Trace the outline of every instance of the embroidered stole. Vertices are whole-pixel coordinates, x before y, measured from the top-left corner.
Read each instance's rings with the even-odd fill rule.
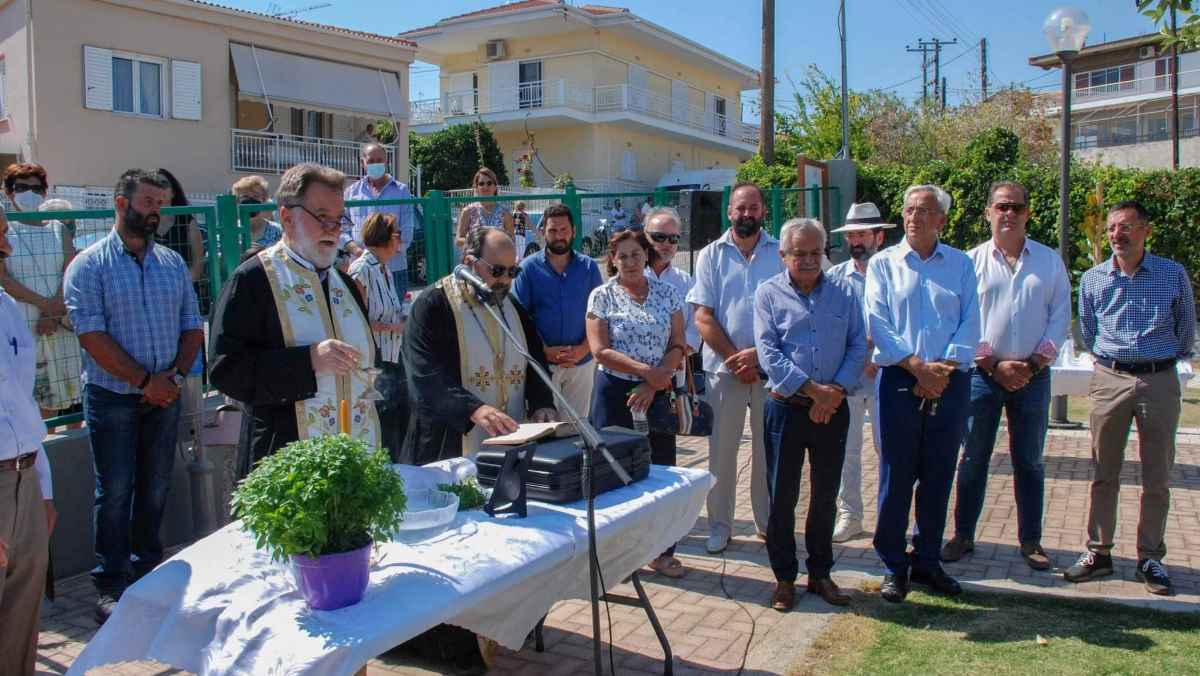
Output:
[[[286,347],[309,346],[333,337],[347,343],[361,351],[360,367],[373,366],[375,348],[369,323],[341,278],[333,269],[328,272],[329,303],[325,301],[318,274],[295,261],[281,241],[258,254],[270,284]],[[381,441],[380,426],[373,400],[361,399],[368,385],[363,371],[355,370],[345,377],[327,373],[316,375],[317,393],[314,397],[295,402],[299,439],[338,433],[339,400],[349,400],[351,409],[350,434],[377,449]]]
[[[446,294],[456,322],[460,356],[460,367],[463,386],[482,401],[504,412],[518,422],[526,419],[525,384],[527,360],[512,347],[496,322],[463,283],[449,277],[441,279],[437,284]],[[520,318],[511,300],[507,296],[502,306],[502,315],[523,349],[528,350]],[[488,434],[477,424],[463,439],[463,454],[473,456],[480,448],[480,443]]]

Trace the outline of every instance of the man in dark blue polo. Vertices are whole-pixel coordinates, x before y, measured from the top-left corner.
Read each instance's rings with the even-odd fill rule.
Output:
[[[546,248],[521,262],[522,273],[513,284],[513,295],[530,314],[545,345],[545,351],[555,385],[559,387],[572,407],[583,416],[589,409],[595,365],[588,347],[585,325],[587,302],[591,291],[602,284],[601,273],[595,261],[572,250],[575,232],[572,212],[564,205],[558,204],[545,209],[541,223]]]

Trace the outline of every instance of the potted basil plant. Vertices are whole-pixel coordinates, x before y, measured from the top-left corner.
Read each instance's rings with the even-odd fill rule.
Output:
[[[243,528],[253,534],[258,548],[268,550],[275,561],[291,560],[299,588],[310,608],[332,610],[360,602],[367,586],[371,543],[384,541],[398,528],[407,505],[401,477],[390,468],[387,451],[370,448],[365,442],[342,434],[297,441],[264,458],[234,491],[232,502],[234,515],[242,520]]]

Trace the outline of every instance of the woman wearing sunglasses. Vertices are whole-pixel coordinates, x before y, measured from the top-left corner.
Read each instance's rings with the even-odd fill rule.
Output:
[[[257,175],[251,175],[238,180],[232,185],[231,190],[239,205],[253,205],[264,204],[269,201],[268,194],[269,187],[265,178]],[[274,212],[266,210],[255,212],[251,218],[251,239],[253,244],[265,248],[272,245],[281,239],[283,234],[282,227],[277,223],[268,218]]]
[[[457,224],[455,246],[462,249],[470,232],[481,227],[503,228],[510,237],[515,236],[512,212],[498,202],[491,201],[487,202],[473,202],[466,205],[460,213]],[[497,176],[491,169],[484,167],[477,170],[472,182],[474,196],[489,197],[497,195],[499,186]]]
[[[675,373],[685,355],[682,298],[672,286],[646,276],[646,269],[658,256],[642,231],[626,230],[613,236],[609,243],[608,282],[593,290],[589,299],[586,324],[589,346],[598,364],[592,397],[591,420],[597,428],[613,425],[634,428],[634,413],[644,416],[657,399],[662,406],[670,395]],[[676,461],[675,433],[657,430],[650,425],[648,435],[652,464],[674,466]],[[671,546],[650,564],[651,569],[669,578],[683,577],[685,570]]]

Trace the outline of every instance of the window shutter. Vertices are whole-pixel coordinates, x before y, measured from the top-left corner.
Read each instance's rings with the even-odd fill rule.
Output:
[[[7,102],[7,86],[6,63],[6,59],[0,57],[0,119],[8,119]]]
[[[112,50],[84,45],[84,104],[86,108],[111,111],[113,107],[112,70]]]
[[[177,60],[171,60],[172,96],[172,118],[188,120],[201,120],[202,102],[201,64],[193,62]]]

